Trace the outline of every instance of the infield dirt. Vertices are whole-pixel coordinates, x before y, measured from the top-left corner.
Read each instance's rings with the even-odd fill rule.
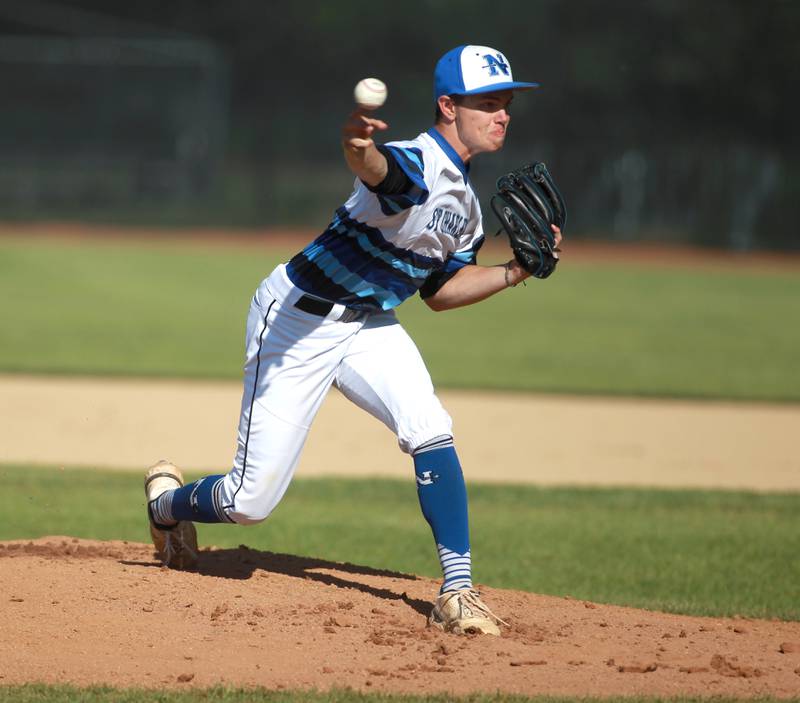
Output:
[[[0,685],[33,682],[156,687],[258,686],[273,689],[324,689],[349,687],[364,691],[465,694],[477,691],[591,696],[644,694],[653,695],[796,696],[800,690],[800,623],[678,616],[486,587],[482,594],[497,614],[508,622],[501,637],[448,635],[426,627],[426,616],[438,583],[428,579],[364,567],[240,548],[202,551],[197,573],[170,571],[157,564],[150,546],[120,542],[93,542],[54,536],[31,542],[0,542],[0,567],[3,577],[0,616],[6,636],[0,640]]]

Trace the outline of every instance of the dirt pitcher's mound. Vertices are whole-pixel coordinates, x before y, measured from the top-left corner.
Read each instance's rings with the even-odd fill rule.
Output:
[[[0,620],[4,625],[0,649],[0,685],[35,681],[156,687],[259,686],[270,688],[343,688],[399,692],[464,694],[477,691],[575,695],[648,694],[663,695],[796,696],[800,688],[800,623],[676,616],[520,592],[483,588],[488,604],[510,624],[502,638],[452,636],[426,628],[426,615],[437,584],[432,580],[365,567],[240,548],[203,551],[198,573],[176,572],[159,567],[149,546],[120,542],[95,542],[52,536],[31,542],[0,542]]]

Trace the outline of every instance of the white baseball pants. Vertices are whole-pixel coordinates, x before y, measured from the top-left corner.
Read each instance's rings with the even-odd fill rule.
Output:
[[[452,421],[435,394],[430,376],[416,346],[391,311],[363,315],[351,321],[339,321],[346,308],[337,304],[323,317],[299,309],[294,305],[305,293],[290,282],[282,264],[258,288],[251,304],[246,331],[246,357],[244,386],[238,434],[238,448],[232,469],[222,482],[220,500],[225,514],[233,523],[252,524],[265,519],[281,500],[292,478],[311,425],[332,383],[349,399],[381,421],[396,434],[401,449],[408,453],[435,437],[452,434]]]

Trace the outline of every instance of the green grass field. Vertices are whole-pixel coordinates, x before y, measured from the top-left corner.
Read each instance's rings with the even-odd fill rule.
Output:
[[[537,280],[472,307],[435,314],[415,297],[399,308],[399,316],[421,349],[437,385],[560,392],[800,401],[800,374],[796,373],[800,334],[800,278],[792,273],[656,269],[647,267],[571,264],[567,258],[556,275],[544,282]],[[292,252],[271,256],[256,249],[90,242],[68,244],[0,238],[0,318],[4,321],[0,351],[0,371],[13,372],[239,378],[243,352],[244,322],[252,292],[274,264]]]
[[[540,488],[529,486],[470,485],[470,507],[475,580],[489,585],[679,613],[800,619],[800,495],[651,490]],[[251,548],[323,558],[436,577],[440,574],[428,526],[420,514],[413,482],[330,479],[297,479],[267,522],[247,529],[221,525],[199,525],[202,542],[230,548],[245,542]],[[0,512],[4,517],[0,539],[17,539],[59,534],[98,539],[148,540],[140,474],[131,473],[41,469],[7,466],[0,468]]]

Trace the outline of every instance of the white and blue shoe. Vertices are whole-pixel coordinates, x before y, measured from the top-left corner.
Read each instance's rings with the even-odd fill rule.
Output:
[[[471,588],[452,591],[446,591],[438,596],[428,620],[428,625],[453,634],[485,634],[497,636],[501,634],[498,624],[508,625],[495,615],[481,599],[478,591]]]

